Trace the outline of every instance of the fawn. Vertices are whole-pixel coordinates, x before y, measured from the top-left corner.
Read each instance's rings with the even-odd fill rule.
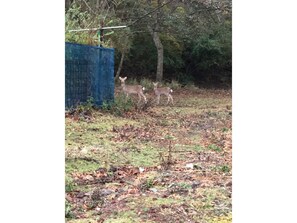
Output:
[[[154,83],[153,81],[155,95],[157,96],[157,104],[159,104],[160,99],[160,95],[164,94],[165,95],[166,95],[168,99],[167,101],[167,105],[171,99],[172,106],[173,104],[173,99],[171,95],[171,93],[174,91],[168,87],[162,87],[158,88],[158,86],[157,88],[158,82]]]
[[[141,97],[143,97],[146,104],[147,102],[147,100],[144,94],[143,95],[143,90],[145,90],[145,88],[140,85],[126,85],[125,83],[125,79],[126,81],[127,77],[121,78],[123,77],[119,77],[119,78],[121,82],[121,86],[123,91],[126,95],[127,98],[130,94],[137,94],[139,98],[138,104],[141,100]]]

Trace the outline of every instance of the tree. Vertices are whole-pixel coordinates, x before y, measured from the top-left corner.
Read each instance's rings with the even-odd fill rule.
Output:
[[[126,29],[121,31],[117,31],[116,34],[111,37],[112,39],[113,46],[117,49],[118,49],[121,55],[121,56],[118,68],[116,74],[115,78],[116,82],[118,80],[122,69],[123,63],[125,56],[130,50],[132,43],[132,38],[133,40],[132,34],[129,28]]]
[[[123,72],[135,77],[139,76],[156,79],[158,81],[170,80],[175,79],[185,84],[192,81],[199,83],[231,82],[232,52],[231,38],[232,34],[232,27],[231,0],[163,0],[67,0],[68,4],[73,2],[66,13],[66,29],[100,27],[100,21],[104,21],[105,25],[128,25],[128,29],[105,33],[103,46],[116,48],[116,61],[117,66],[116,78]],[[66,33],[66,40],[94,45],[98,45],[97,32],[85,32],[83,33]],[[72,8],[75,3],[77,8]]]
[[[163,71],[164,55],[164,51],[162,42],[161,42],[159,34],[160,30],[160,26],[161,10],[161,0],[157,0],[157,5],[158,9],[154,14],[154,21],[153,25],[149,24],[148,25],[148,29],[150,33],[151,34],[157,50],[158,59],[157,62],[156,77],[156,81],[157,81],[161,82],[163,78]],[[149,2],[150,5],[151,3],[151,1],[147,1]]]

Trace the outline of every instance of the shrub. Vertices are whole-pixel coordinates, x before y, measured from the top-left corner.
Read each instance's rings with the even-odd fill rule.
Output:
[[[120,96],[115,97],[115,99],[114,101],[109,103],[103,101],[102,110],[118,116],[122,116],[125,112],[132,111],[134,108],[135,110],[135,105],[130,97],[128,98],[123,94],[118,95]]]

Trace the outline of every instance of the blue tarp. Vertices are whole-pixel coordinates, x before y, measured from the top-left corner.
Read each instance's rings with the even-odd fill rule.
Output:
[[[65,45],[65,107],[68,108],[77,106],[79,104],[87,102],[91,97],[95,105],[100,107],[104,101],[108,102],[114,100],[114,49],[79,44],[67,43]]]

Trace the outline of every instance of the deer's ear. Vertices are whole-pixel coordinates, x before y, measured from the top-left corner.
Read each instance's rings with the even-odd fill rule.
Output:
[[[126,77],[122,78],[125,80],[128,78]]]

